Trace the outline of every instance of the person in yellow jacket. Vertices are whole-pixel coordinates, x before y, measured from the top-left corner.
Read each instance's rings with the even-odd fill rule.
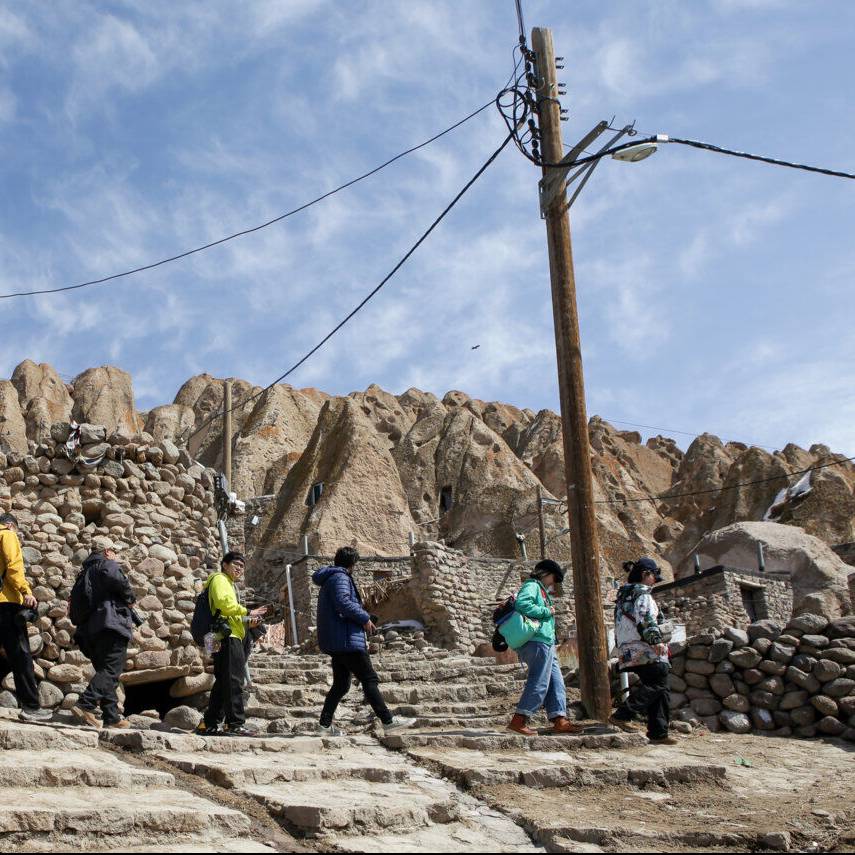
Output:
[[[34,610],[38,604],[25,577],[23,556],[17,533],[18,525],[16,518],[11,513],[5,513],[0,516],[0,576],[2,583],[0,590],[0,641],[13,674],[16,694],[21,709],[20,718],[29,721],[46,721],[52,718],[52,712],[40,708],[39,696],[26,627],[26,610]]]
[[[244,640],[248,626],[256,626],[267,612],[266,606],[249,612],[239,601],[236,584],[242,577],[245,569],[245,558],[240,552],[229,552],[222,558],[221,571],[213,573],[205,583],[212,615],[221,617],[227,621],[229,634],[220,633],[219,648],[213,655],[215,681],[211,690],[209,704],[202,721],[197,729],[197,733],[208,735],[250,736],[255,734],[246,727],[243,691],[243,682],[246,666],[244,650]],[[226,730],[222,731],[219,724],[225,719]]]

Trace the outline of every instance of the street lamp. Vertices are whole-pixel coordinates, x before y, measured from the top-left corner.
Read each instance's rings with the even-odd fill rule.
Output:
[[[658,150],[658,146],[656,142],[644,142],[631,146],[627,147],[613,153],[612,158],[616,160],[627,162],[638,162],[645,159],[653,154]]]

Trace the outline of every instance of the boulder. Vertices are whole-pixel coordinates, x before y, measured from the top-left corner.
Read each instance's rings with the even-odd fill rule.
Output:
[[[72,385],[74,403],[71,416],[79,423],[86,423],[105,426],[107,434],[117,433],[129,437],[133,436],[142,428],[135,408],[131,377],[125,372],[111,365],[88,369],[75,378]]]
[[[154,441],[162,447],[166,442],[183,445],[194,427],[196,418],[192,408],[179,404],[168,404],[152,408],[147,414],[145,424],[145,431],[152,435]],[[178,459],[176,453],[174,460],[170,454],[166,462],[173,463]]]
[[[278,492],[288,473],[308,445],[317,424],[322,404],[315,397],[309,396],[286,384],[278,384],[265,392],[255,401],[234,442],[233,457],[233,489],[241,496],[256,496]],[[392,430],[397,414],[404,420],[404,415],[395,398],[378,389],[376,394],[364,393],[367,397],[376,400],[380,397],[387,397],[392,401],[389,421],[383,420],[380,424]],[[409,424],[405,419],[404,424],[408,430]]]
[[[808,613],[793,616],[787,625],[787,629],[795,629],[806,634],[818,634],[824,632],[829,623],[828,619],[825,616]]]
[[[741,734],[751,733],[752,728],[752,723],[748,716],[742,712],[738,712],[731,710],[724,710],[719,713],[719,719],[726,730],[732,733]]]
[[[748,633],[741,629],[733,627],[727,627],[724,631],[724,638],[732,642],[734,646],[741,647],[746,647],[749,643]]]
[[[847,585],[847,573],[852,569],[822,541],[794,526],[770,522],[740,522],[712,532],[701,540],[696,549],[704,564],[721,564],[739,567],[755,566],[757,542],[763,543],[767,572],[788,575],[793,587],[795,614],[818,614],[830,620],[850,612],[851,606]],[[687,561],[685,570],[692,571]]]
[[[56,422],[66,423],[70,420],[73,402],[66,385],[54,369],[48,363],[37,364],[29,360],[25,360],[14,369],[11,380],[17,391],[21,410],[25,417],[27,437],[39,444],[51,436],[51,426]]]
[[[0,452],[17,452],[21,454],[27,454],[28,450],[26,422],[19,403],[18,393],[13,384],[7,380],[0,380]]]
[[[268,523],[260,538],[258,553],[263,554],[268,548],[299,544],[303,533],[310,534],[310,550],[322,554],[332,554],[338,546],[350,542],[363,551],[375,551],[381,554],[401,554],[408,549],[408,534],[418,528],[412,517],[400,476],[385,439],[379,434],[356,402],[348,398],[338,398],[324,405],[310,443],[284,481]],[[324,484],[319,500],[313,505],[306,503],[314,484]]]
[[[214,679],[213,674],[203,672],[199,674],[182,677],[177,679],[170,688],[170,696],[174,698],[182,698],[189,697],[210,690],[213,685]]]
[[[177,706],[168,711],[164,716],[163,721],[165,725],[189,731],[194,730],[201,720],[202,716],[200,712],[187,706]]]

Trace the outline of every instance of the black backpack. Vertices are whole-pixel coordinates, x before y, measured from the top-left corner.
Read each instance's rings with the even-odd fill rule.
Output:
[[[210,605],[210,600],[208,588],[206,586],[197,596],[190,626],[190,631],[195,643],[200,646],[204,646],[204,638],[207,633],[211,631],[214,618]]]
[[[88,567],[84,568],[78,574],[72,587],[69,597],[69,604],[68,617],[77,628],[82,627],[89,619],[93,610],[93,589]]]
[[[499,625],[505,621],[515,610],[515,596],[511,595],[493,611],[493,621],[495,628],[491,641],[494,651],[499,652],[503,652],[507,650],[509,646],[507,642],[499,630]]]

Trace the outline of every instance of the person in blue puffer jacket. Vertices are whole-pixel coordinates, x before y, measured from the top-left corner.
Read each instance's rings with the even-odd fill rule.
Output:
[[[393,717],[383,699],[379,689],[379,679],[372,665],[365,637],[377,629],[362,603],[361,596],[352,576],[353,570],[359,559],[359,553],[352,547],[343,547],[337,550],[333,565],[319,569],[312,575],[313,582],[320,587],[317,611],[317,628],[319,649],[331,657],[333,683],[326,697],[320,718],[319,733],[334,736],[343,734],[332,722],[338,705],[349,690],[352,676],[357,678],[362,686],[366,699],[382,723],[387,734],[410,727],[416,722],[415,718]]]

